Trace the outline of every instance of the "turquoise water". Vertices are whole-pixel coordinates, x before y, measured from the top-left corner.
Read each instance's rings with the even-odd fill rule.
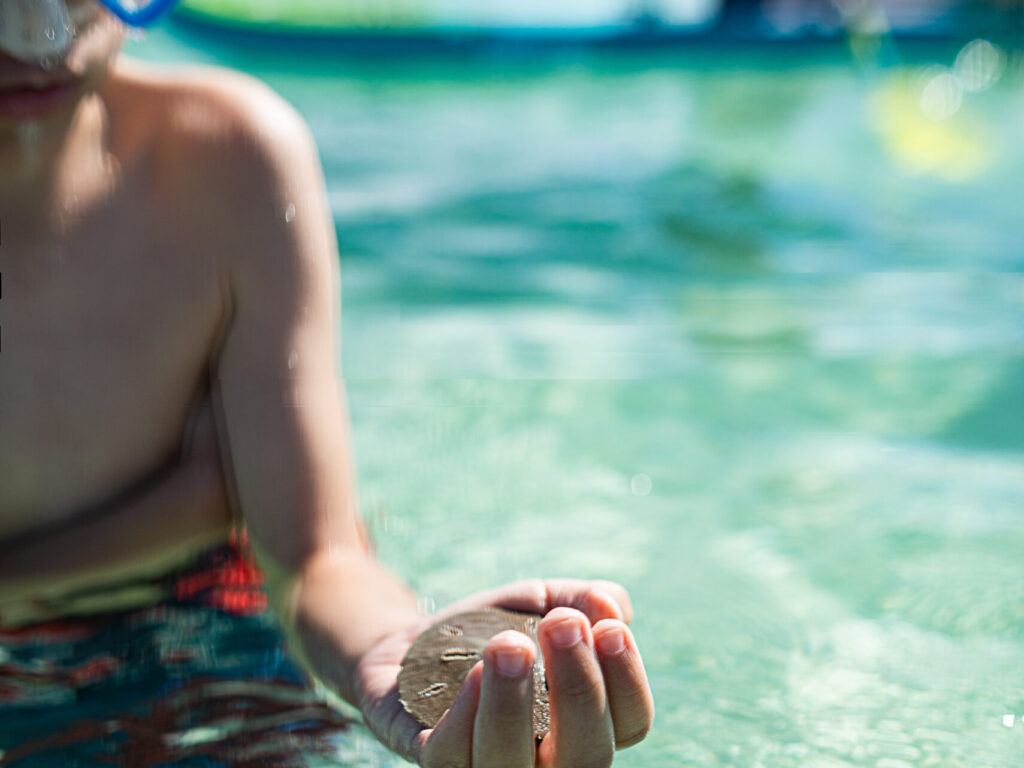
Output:
[[[1020,212],[1024,81],[1012,64],[992,89],[961,94],[958,111],[940,120],[955,102],[927,100],[926,90],[957,52],[939,50],[899,69],[857,68],[842,58],[747,57],[704,50],[683,55],[559,54],[377,61],[271,56],[224,46],[200,53],[183,34],[163,31],[135,48],[147,58],[220,61],[264,78],[303,112],[319,140],[342,252],[344,377],[350,393],[362,504],[383,559],[439,606],[474,590],[533,574],[613,578],[630,588],[637,608],[635,629],[657,697],[657,726],[643,746],[621,753],[616,766],[775,768],[1012,768],[1024,755],[1024,254]],[[361,730],[339,743],[339,758],[354,766],[400,765]]]

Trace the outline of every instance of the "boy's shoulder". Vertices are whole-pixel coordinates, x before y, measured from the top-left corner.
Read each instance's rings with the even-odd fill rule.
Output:
[[[119,65],[116,70],[117,96],[123,103],[131,102],[148,117],[150,134],[158,151],[188,153],[216,150],[222,162],[266,158],[311,143],[308,128],[299,114],[289,103],[258,79],[236,71],[214,66],[188,66],[166,67],[129,60]]]
[[[124,122],[141,122],[145,126],[139,129],[160,189],[185,226],[194,225],[212,247],[254,254],[260,244],[272,242],[293,201],[323,187],[318,153],[309,128],[296,109],[262,82],[243,73],[212,66],[164,67],[130,61],[117,67],[114,99],[129,118]]]

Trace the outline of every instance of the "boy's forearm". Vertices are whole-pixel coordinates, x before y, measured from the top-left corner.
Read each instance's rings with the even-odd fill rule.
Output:
[[[285,585],[268,578],[268,595],[289,640],[289,649],[315,677],[351,704],[358,706],[354,675],[356,666],[363,655],[387,635],[409,627],[421,618],[415,594],[391,572],[371,555],[353,548],[343,554],[318,558]]]

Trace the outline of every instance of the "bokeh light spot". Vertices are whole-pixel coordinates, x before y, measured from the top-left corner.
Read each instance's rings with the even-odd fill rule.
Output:
[[[923,89],[919,101],[919,107],[923,115],[928,119],[934,122],[940,122],[949,118],[959,110],[962,103],[963,90],[958,79],[948,71],[938,71],[927,83]]]
[[[649,495],[653,487],[652,482],[649,476],[645,474],[637,474],[631,478],[631,490],[634,496],[642,497]]]
[[[999,80],[1005,67],[1005,57],[1001,49],[984,39],[976,39],[964,46],[959,53],[955,62],[953,72],[963,90],[974,92],[988,89]]]

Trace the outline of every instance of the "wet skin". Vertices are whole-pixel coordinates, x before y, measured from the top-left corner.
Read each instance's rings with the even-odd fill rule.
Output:
[[[156,490],[195,502],[187,513],[163,510],[163,546],[146,548],[146,555],[161,555],[145,566],[161,568],[224,535],[229,518],[208,432],[205,446],[183,451],[189,419],[207,382],[212,349],[225,320],[202,217],[185,210],[179,227],[166,227],[165,204],[185,205],[188,180],[184,173],[158,172],[154,165],[175,162],[175,151],[156,105],[165,102],[173,114],[188,98],[188,87],[121,65],[108,72],[121,32],[99,12],[80,1],[72,9],[89,20],[65,61],[51,69],[16,61],[0,51],[0,91],[7,93],[45,91],[55,83],[71,86],[56,102],[40,105],[28,119],[22,110],[4,111],[0,98],[0,196],[3,346],[0,356],[0,530],[0,577],[10,577],[0,589],[0,606],[13,595],[11,576],[47,589],[61,586],[43,581],[92,548],[94,559],[85,579],[101,579],[113,564],[118,544],[73,527],[118,504],[139,511],[146,493],[152,518]],[[137,548],[147,538],[121,526],[124,548]],[[28,544],[51,537],[45,558]],[[136,566],[148,559],[136,552]]]
[[[369,725],[388,746],[426,766],[596,766],[610,764],[614,749],[640,741],[651,725],[654,707],[635,643],[626,627],[632,612],[625,590],[611,582],[527,581],[466,599],[451,611],[494,605],[546,615],[540,633],[551,688],[552,730],[536,750],[530,731],[531,683],[526,671],[536,651],[525,636],[507,632],[493,639],[439,727],[427,731],[400,708],[396,676],[411,639],[437,619],[418,614],[415,596],[367,552],[356,508],[344,397],[333,355],[338,324],[337,254],[315,147],[301,118],[257,82],[219,70],[168,72],[114,60],[121,33],[98,11],[61,66],[47,74],[0,54],[0,88],[23,87],[34,78],[65,77],[75,80],[74,94],[30,120],[0,111],[0,195],[3,346],[0,358],[0,621],[15,623],[37,619],[26,606],[33,595],[168,569],[224,536],[234,515],[243,520],[267,582],[268,596],[295,653],[318,677],[364,711]]]

